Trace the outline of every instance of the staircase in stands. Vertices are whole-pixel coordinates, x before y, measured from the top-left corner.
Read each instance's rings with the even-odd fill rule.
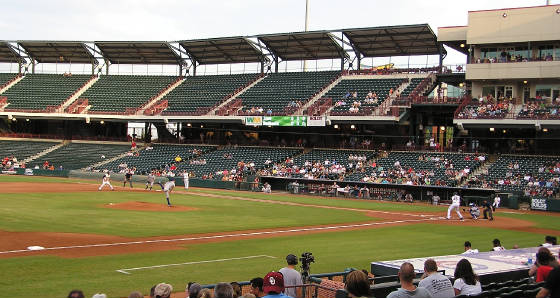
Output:
[[[183,83],[187,79],[184,77],[179,77],[174,83],[170,84],[167,88],[163,90],[157,95],[151,98],[145,105],[140,107],[136,112],[137,115],[156,115],[160,113],[167,108],[167,100],[162,100],[167,94],[176,88]]]
[[[78,100],[80,96],[96,82],[100,79],[96,76],[92,76],[82,87],[77,90],[63,102],[60,106],[56,108],[56,113],[61,113],[66,112],[67,107],[68,107]]]
[[[43,156],[60,148],[64,146],[70,142],[67,141],[63,141],[65,142],[59,143],[40,152],[23,160],[23,163],[27,164],[28,163]]]
[[[242,98],[241,101],[237,100],[239,96],[240,96],[248,90],[263,80],[267,76],[264,74],[240,89],[239,91],[229,98],[223,101],[223,102],[212,109],[206,114],[211,115],[220,115],[220,113],[230,112],[231,109],[236,107],[237,104],[242,102]],[[235,111],[236,111],[243,106],[239,106]],[[234,112],[230,114],[235,114]]]

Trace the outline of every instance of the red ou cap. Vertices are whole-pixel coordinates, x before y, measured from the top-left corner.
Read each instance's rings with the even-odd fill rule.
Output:
[[[265,277],[263,281],[263,291],[266,293],[272,292],[281,293],[284,291],[284,284],[283,277],[282,273],[278,272],[269,272]]]

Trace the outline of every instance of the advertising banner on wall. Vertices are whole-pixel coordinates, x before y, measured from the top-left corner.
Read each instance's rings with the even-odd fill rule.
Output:
[[[252,126],[261,126],[262,124],[262,116],[248,116],[246,117],[245,118],[245,125]]]
[[[531,209],[534,210],[539,210],[546,211],[547,209],[547,200],[545,199],[533,198],[531,201]]]
[[[326,126],[326,117],[324,116],[309,116],[307,120],[307,126],[311,127],[312,126]]]

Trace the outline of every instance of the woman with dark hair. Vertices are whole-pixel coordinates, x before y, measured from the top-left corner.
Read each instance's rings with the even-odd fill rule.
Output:
[[[367,276],[364,272],[356,270],[349,273],[346,278],[345,288],[349,294],[350,297],[367,297],[371,296],[370,289],[370,284]]]
[[[453,285],[456,295],[474,295],[478,294],[482,292],[481,284],[480,284],[478,276],[474,272],[472,268],[471,263],[466,259],[461,259],[457,264],[454,275],[455,281]]]
[[[529,271],[529,276],[535,276],[536,283],[537,282],[545,281],[549,273],[554,267],[558,266],[558,264],[551,252],[545,247],[540,247],[536,255],[536,261]]]

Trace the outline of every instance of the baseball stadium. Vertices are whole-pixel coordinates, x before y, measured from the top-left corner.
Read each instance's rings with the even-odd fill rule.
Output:
[[[287,18],[280,27],[251,24],[256,33],[234,27],[215,31],[234,33],[166,40],[163,30],[159,39],[147,40],[141,33],[77,38],[27,38],[25,29],[15,38],[0,37],[0,263],[0,297],[127,297],[189,298],[499,297],[560,297],[559,245],[560,226],[560,5],[535,1],[521,7],[494,7],[487,1],[473,9],[455,8],[455,17],[436,22],[438,9],[418,9],[416,18],[397,18],[402,24],[374,18],[360,23],[326,22],[310,31],[308,13],[320,2],[305,2],[305,30],[296,31]],[[249,10],[249,3],[234,1],[216,9]],[[121,32],[116,18],[109,31]],[[193,25],[178,32],[188,32],[202,29]],[[142,13],[148,14],[153,4],[147,4]]]

